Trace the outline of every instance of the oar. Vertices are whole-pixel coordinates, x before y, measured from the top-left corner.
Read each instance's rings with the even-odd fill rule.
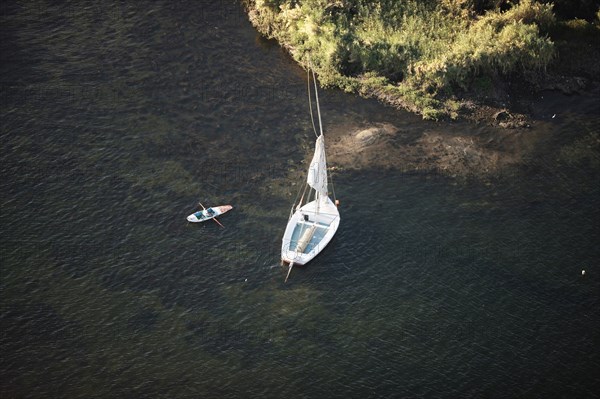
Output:
[[[216,218],[217,217],[212,217],[212,221],[213,220],[219,225],[223,228],[225,228],[225,226],[220,223]],[[205,210],[207,209],[199,202],[199,205]]]
[[[226,228],[214,217],[211,219],[213,220],[219,225],[223,228]]]

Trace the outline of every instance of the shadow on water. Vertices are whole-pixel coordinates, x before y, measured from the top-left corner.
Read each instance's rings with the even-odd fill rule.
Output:
[[[321,397],[354,396],[448,396],[541,395],[567,390],[574,396],[590,396],[599,362],[593,343],[598,324],[591,311],[598,305],[599,279],[593,269],[598,260],[598,197],[594,152],[568,126],[594,130],[599,121],[594,107],[578,115],[575,103],[560,121],[539,114],[542,132],[558,128],[571,133],[540,141],[565,140],[541,162],[525,162],[510,175],[484,180],[457,180],[436,173],[371,169],[335,172],[336,192],[341,201],[342,227],[328,248],[308,266],[294,271],[290,284],[283,285],[284,271],[272,266],[278,263],[281,234],[313,144],[305,93],[305,75],[276,44],[258,37],[238,4],[201,1],[62,5],[21,2],[2,4],[2,124],[1,235],[2,239],[0,392],[6,397],[95,396]],[[324,89],[323,110],[326,128],[385,122],[400,126],[414,141],[429,129],[470,129],[462,125],[431,124],[363,99]],[[215,224],[187,225],[185,218],[200,202],[212,205],[231,203],[235,209],[220,218],[225,230]],[[551,110],[552,101],[539,109]],[[557,156],[561,168],[552,167]]]

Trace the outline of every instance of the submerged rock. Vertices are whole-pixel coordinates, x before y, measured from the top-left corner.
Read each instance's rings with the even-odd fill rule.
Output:
[[[382,135],[382,128],[373,127],[363,130],[362,130],[355,134],[355,138],[363,145],[369,145],[375,143],[378,138]]]
[[[353,135],[352,139],[345,143],[345,145],[358,149],[361,147],[370,146],[375,144],[379,144],[386,141],[397,132],[398,129],[393,125],[384,123],[385,124],[378,124],[365,129],[360,130]]]
[[[524,136],[492,128],[486,133],[469,134],[459,129],[440,129],[436,126],[425,132],[417,132],[405,127],[401,130],[390,124],[374,124],[365,128],[342,127],[330,133],[331,143],[328,148],[331,162],[343,169],[380,168],[392,168],[407,171],[437,171],[455,177],[479,176],[483,177],[495,174],[519,162],[521,152],[525,147],[519,144],[523,139],[534,140],[533,136]],[[514,154],[513,143],[517,144],[518,153]],[[503,119],[504,115],[497,118]]]

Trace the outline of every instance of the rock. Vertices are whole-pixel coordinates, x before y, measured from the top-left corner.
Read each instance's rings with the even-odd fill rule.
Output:
[[[502,111],[497,112],[493,115],[493,119],[497,122],[500,122],[509,120],[511,117],[510,112],[509,114],[506,110],[502,110]]]
[[[355,134],[355,138],[363,145],[369,145],[375,143],[382,134],[382,129],[375,127],[370,128],[360,131]]]

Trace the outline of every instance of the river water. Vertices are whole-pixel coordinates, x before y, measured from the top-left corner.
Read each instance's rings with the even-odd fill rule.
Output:
[[[205,1],[51,4],[43,1],[2,3],[1,226],[0,392],[2,397],[332,397],[592,397],[599,391],[598,319],[600,272],[598,167],[591,161],[555,163],[564,152],[552,151],[600,129],[599,109],[592,99],[583,97],[540,98],[534,133],[545,137],[529,160],[501,178],[463,180],[431,173],[370,169],[340,171],[334,174],[336,195],[341,201],[341,228],[326,250],[305,268],[294,269],[287,285],[279,261],[279,249],[289,210],[301,181],[292,180],[304,171],[314,141],[307,110],[304,73],[275,43],[260,38],[238,4]],[[321,94],[325,128],[384,122],[419,130],[472,130],[472,125],[422,122],[418,117],[328,89]],[[195,209],[199,199],[207,205],[232,204],[235,209],[220,219],[225,226],[186,224],[185,217]],[[549,117],[560,106],[560,118]]]

